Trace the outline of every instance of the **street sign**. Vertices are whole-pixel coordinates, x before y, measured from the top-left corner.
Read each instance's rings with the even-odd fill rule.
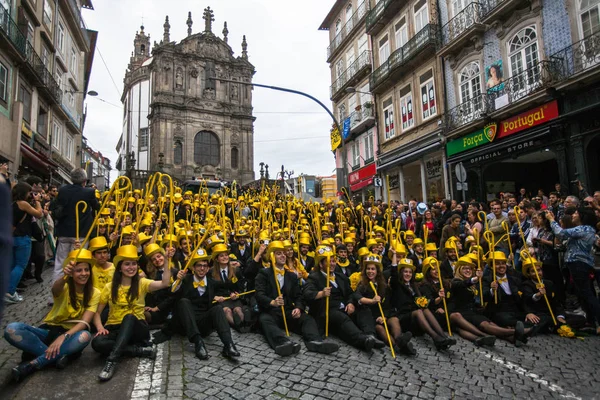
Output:
[[[458,181],[461,182],[465,182],[467,179],[467,173],[465,168],[464,167],[462,162],[458,163],[457,163],[455,167],[455,173]]]
[[[468,189],[468,183],[466,182],[457,182],[457,190],[467,191]]]
[[[376,187],[382,187],[383,185],[383,179],[378,177],[375,177],[373,180],[373,185]]]

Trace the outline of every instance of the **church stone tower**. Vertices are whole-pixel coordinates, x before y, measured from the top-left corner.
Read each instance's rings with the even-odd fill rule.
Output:
[[[187,37],[178,43],[170,41],[170,24],[167,16],[164,26],[163,38],[160,43],[154,43],[151,63],[143,63],[143,48],[147,43],[143,31],[136,36],[135,49],[130,65],[140,62],[144,65],[148,64],[150,69],[149,130],[149,164],[152,171],[158,166],[165,172],[180,180],[202,177],[208,179],[219,178],[244,184],[254,180],[253,161],[253,139],[252,88],[249,84],[255,72],[254,66],[248,61],[246,37],[242,38],[242,56],[234,57],[232,48],[228,44],[228,29],[225,21],[222,39],[212,32],[214,17],[213,11],[208,6],[203,13],[204,31],[192,34],[192,13],[187,14]]]

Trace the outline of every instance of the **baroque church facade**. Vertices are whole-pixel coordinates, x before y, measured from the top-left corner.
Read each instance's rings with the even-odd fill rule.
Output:
[[[228,31],[226,21],[220,38],[211,31],[215,15],[209,7],[203,13],[204,29],[201,33],[192,33],[192,14],[188,12],[187,27],[187,37],[179,42],[171,41],[169,18],[165,19],[163,37],[160,43],[155,42],[150,54],[150,36],[145,33],[143,25],[136,34],[133,52],[125,75],[123,96],[124,112],[123,132],[117,147],[119,154],[117,166],[121,174],[162,171],[181,181],[194,178],[217,179],[236,182],[241,185],[254,181],[253,152],[252,78],[255,72],[254,66],[248,61],[247,42],[243,36],[241,56],[236,57],[228,43]]]

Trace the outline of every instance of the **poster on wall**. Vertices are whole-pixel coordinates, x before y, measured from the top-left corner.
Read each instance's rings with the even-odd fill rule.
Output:
[[[488,66],[485,69],[485,74],[487,82],[486,85],[488,93],[502,91],[504,88],[504,77],[503,63],[501,59]]]

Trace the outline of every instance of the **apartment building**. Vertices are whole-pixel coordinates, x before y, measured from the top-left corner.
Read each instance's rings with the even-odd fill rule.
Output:
[[[11,170],[20,175],[35,174],[52,183],[59,184],[69,182],[69,172],[76,166],[80,166],[82,157],[82,134],[84,122],[84,102],[90,75],[97,32],[88,30],[81,16],[81,8],[93,9],[91,0],[0,0],[0,127],[4,137],[0,144],[0,160],[8,162]]]

